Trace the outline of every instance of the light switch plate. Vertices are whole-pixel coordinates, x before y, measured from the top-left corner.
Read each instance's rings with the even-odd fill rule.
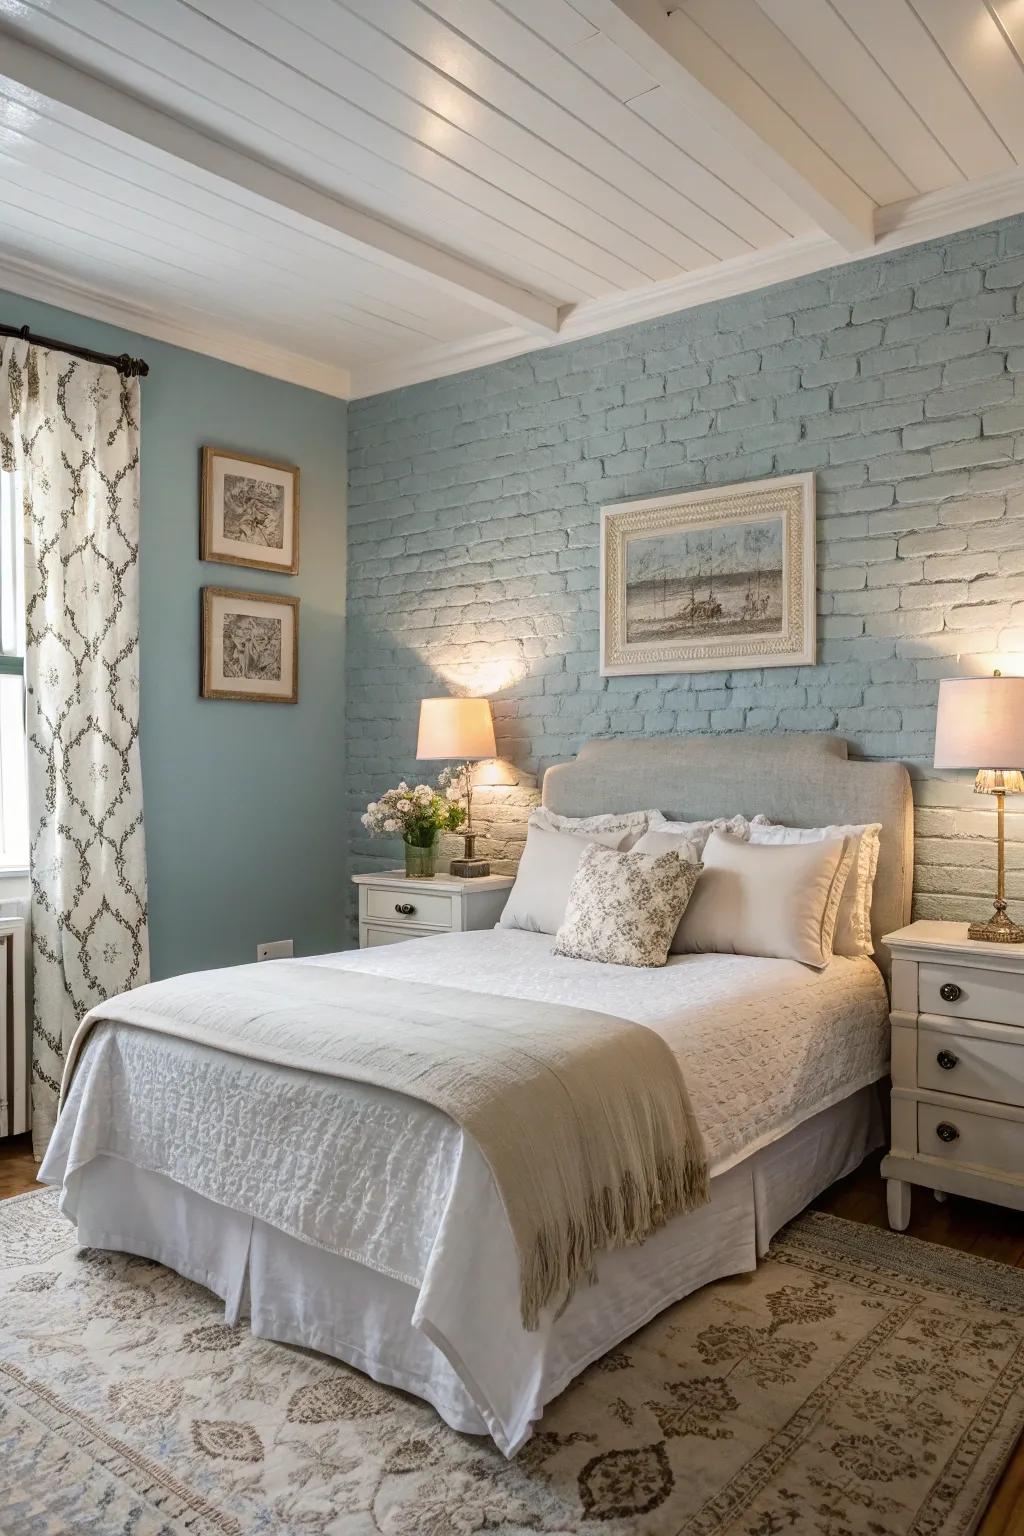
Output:
[[[257,944],[256,956],[258,962],[263,961],[282,958],[289,958],[293,956],[293,943],[291,939],[261,943]]]

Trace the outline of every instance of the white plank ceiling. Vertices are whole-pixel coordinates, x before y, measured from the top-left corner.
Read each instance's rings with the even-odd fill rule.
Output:
[[[341,395],[359,395],[570,339],[1024,209],[1024,0],[661,0],[0,0],[0,285]]]

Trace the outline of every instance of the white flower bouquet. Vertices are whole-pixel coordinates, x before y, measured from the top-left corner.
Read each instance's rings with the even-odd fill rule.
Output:
[[[433,850],[440,832],[456,830],[466,819],[465,809],[456,802],[459,782],[457,771],[444,770],[436,787],[423,784],[411,788],[405,781],[369,803],[360,820],[371,836],[401,837],[408,848]]]

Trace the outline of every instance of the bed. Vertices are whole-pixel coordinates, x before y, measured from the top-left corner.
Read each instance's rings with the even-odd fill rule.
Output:
[[[490,1435],[507,1456],[524,1445],[547,1404],[582,1370],[678,1298],[715,1278],[752,1269],[775,1231],[883,1141],[879,1084],[889,1065],[884,949],[877,940],[908,917],[911,862],[910,784],[900,765],[851,762],[834,737],[592,743],[544,777],[544,804],[567,816],[658,806],[670,815],[693,818],[737,810],[799,825],[878,820],[883,827],[872,911],[877,960],[835,957],[821,974],[791,961],[711,954],[673,956],[665,969],[639,970],[555,957],[549,936],[503,929],[452,935],[295,962],[277,978],[328,982],[338,970],[394,978],[413,990],[436,981],[480,997],[571,1004],[647,1024],[681,1060],[711,1167],[710,1203],[671,1221],[644,1243],[599,1255],[595,1280],[525,1331],[520,1315],[515,1248],[489,1169],[471,1139],[439,1111],[404,1095],[257,1060],[115,1022],[98,1023],[78,1066],[40,1178],[61,1187],[61,1202],[83,1245],[139,1253],[163,1263],[221,1295],[229,1324],[246,1318],[256,1334],[324,1351],[429,1401],[455,1430]]]

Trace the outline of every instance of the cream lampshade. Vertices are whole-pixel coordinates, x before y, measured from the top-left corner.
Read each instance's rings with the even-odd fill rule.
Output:
[[[490,702],[484,698],[428,698],[421,701],[416,757],[421,760],[468,761],[496,757],[496,746]]]
[[[420,760],[459,761],[463,762],[466,790],[466,822],[463,834],[465,844],[464,859],[451,861],[451,874],[470,878],[488,875],[490,871],[487,861],[475,858],[475,832],[471,823],[472,762],[495,757],[497,753],[490,702],[485,698],[426,698],[421,701],[416,757]]]
[[[971,939],[1013,943],[1024,942],[1024,928],[1012,922],[1006,914],[1004,805],[1006,794],[1024,793],[1024,677],[1005,678],[998,671],[991,678],[945,679],[940,682],[934,757],[935,768],[976,768],[975,793],[994,793],[997,804],[997,892],[994,915],[988,922],[971,924],[968,931]]]

